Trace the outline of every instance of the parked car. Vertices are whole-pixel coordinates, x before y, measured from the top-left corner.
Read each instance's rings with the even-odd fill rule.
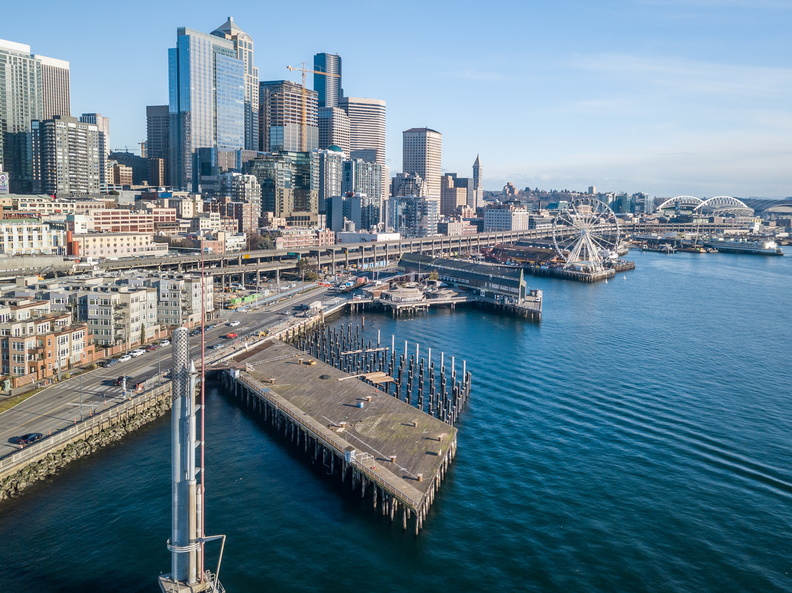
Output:
[[[239,325],[240,325],[240,321],[236,320],[229,322],[227,325],[231,327],[235,327]]]
[[[132,377],[126,376],[119,376],[113,383],[114,386],[121,386],[125,383],[123,382],[126,381],[126,387],[131,389],[132,385]]]
[[[159,347],[159,345],[155,344],[150,344],[148,345],[143,347],[143,350],[149,352],[157,350]]]
[[[223,347],[223,344],[221,343],[217,343],[219,344],[215,344],[209,347],[209,349],[214,350],[216,350]]]
[[[133,357],[138,357],[144,354],[145,354],[145,350],[139,349],[135,349],[131,351],[128,354]]]
[[[230,332],[232,333],[229,333],[224,336],[223,337],[227,339],[233,339],[238,337],[238,334],[234,332]]]
[[[202,332],[201,328],[198,328],[191,330],[189,333],[190,336],[193,336],[200,335]]]
[[[126,362],[130,360],[131,360],[132,357],[129,354],[125,354],[116,359],[119,362]]]
[[[30,433],[23,435],[16,440],[17,444],[24,445],[28,445],[36,442],[45,436],[41,433]]]
[[[164,339],[159,342],[159,346],[163,347],[169,345],[170,343],[170,341],[166,339]]]

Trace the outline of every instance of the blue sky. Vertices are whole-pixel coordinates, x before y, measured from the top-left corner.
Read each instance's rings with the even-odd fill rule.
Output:
[[[443,133],[443,170],[469,176],[477,153],[485,168],[485,189],[499,189],[509,180],[518,187],[582,190],[593,184],[601,191],[647,192],[658,196],[693,195],[703,197],[718,195],[783,197],[792,196],[792,0],[592,0],[453,2],[355,0],[331,1],[221,3],[201,1],[105,3],[39,1],[6,3],[0,23],[0,38],[30,45],[33,52],[72,62],[72,113],[99,112],[110,117],[112,148],[134,147],[145,138],[145,105],[167,103],[167,48],[174,46],[179,25],[210,32],[230,15],[254,38],[261,79],[300,79],[285,66],[311,62],[316,51],[339,53],[343,59],[343,84],[346,95],[382,99],[388,102],[388,162],[393,174],[401,169],[401,131],[426,125]]]

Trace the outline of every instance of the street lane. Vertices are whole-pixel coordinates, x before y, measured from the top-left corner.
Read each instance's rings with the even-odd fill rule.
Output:
[[[90,414],[92,410],[98,412],[123,400],[125,396],[123,388],[112,384],[119,376],[128,376],[132,378],[127,387],[131,391],[135,383],[161,376],[163,382],[171,366],[172,343],[125,362],[87,372],[52,385],[10,409],[0,414],[0,457],[20,448],[13,440],[25,433],[40,432],[46,435],[60,430]],[[298,312],[295,307],[325,298],[326,288],[320,287],[302,294],[286,297],[279,302],[248,311],[217,310],[215,314],[216,320],[210,323],[211,329],[206,331],[205,346],[242,344],[245,336],[257,337],[258,332],[271,329],[294,317]],[[190,337],[191,354],[197,362],[200,358],[201,334]],[[233,331],[240,336],[232,340],[222,337]],[[237,327],[227,326],[230,321],[240,321]]]

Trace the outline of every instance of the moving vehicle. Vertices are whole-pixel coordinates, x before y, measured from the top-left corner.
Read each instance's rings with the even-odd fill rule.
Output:
[[[16,440],[17,444],[24,445],[28,445],[36,442],[45,436],[41,433],[30,433],[23,435]]]
[[[229,333],[224,336],[223,337],[227,339],[233,339],[238,337],[238,334],[234,332],[230,332],[232,333]]]
[[[164,339],[159,342],[159,346],[163,347],[169,345],[170,343],[171,342],[167,339]]]
[[[228,323],[227,325],[231,327],[235,327],[239,325],[240,325],[240,321],[236,320]]]
[[[131,388],[132,384],[132,377],[126,376],[119,376],[113,383],[114,386],[123,386],[124,382],[125,380],[126,382],[126,386],[127,388]]]

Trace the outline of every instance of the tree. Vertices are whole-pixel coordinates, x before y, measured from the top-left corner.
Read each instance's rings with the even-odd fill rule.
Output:
[[[316,280],[318,277],[318,269],[317,265],[312,263],[306,258],[301,258],[299,261],[297,266],[302,280]]]

